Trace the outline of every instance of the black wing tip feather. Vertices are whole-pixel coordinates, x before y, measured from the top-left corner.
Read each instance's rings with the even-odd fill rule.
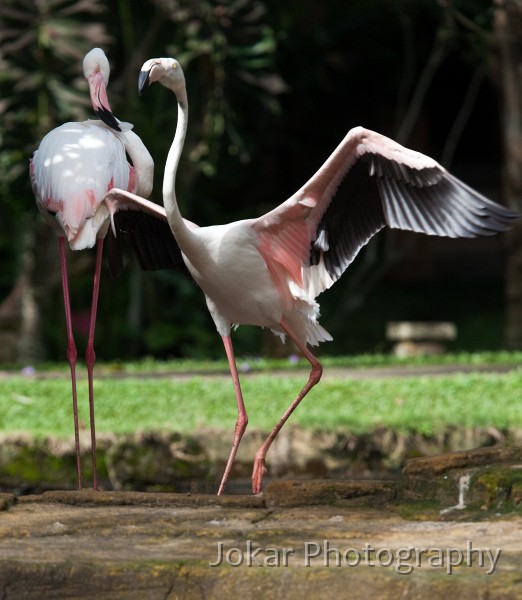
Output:
[[[315,239],[310,246],[309,262],[311,266],[323,263],[326,270],[333,280],[337,280],[372,236],[385,226],[433,235],[457,238],[472,238],[482,236],[492,236],[509,230],[520,214],[487,198],[452,175],[436,163],[419,169],[394,161],[374,152],[363,155],[347,172],[328,209],[324,214],[318,226]]]
[[[437,185],[444,191],[436,194],[439,199],[444,192],[448,195],[456,192],[465,204],[472,200],[470,208],[478,216],[490,219],[489,224],[493,226],[491,230],[500,232],[509,229],[510,223],[520,217],[518,213],[484,196],[438,165],[418,169],[408,166],[375,153],[362,156],[361,158],[368,163],[368,174],[372,177],[376,177],[385,180],[394,181],[398,189],[402,192],[407,188],[411,189],[413,194],[417,194],[421,190],[437,189]],[[490,230],[488,226],[484,230]]]
[[[512,209],[492,200],[481,194],[450,173],[446,173],[445,179],[448,181],[455,191],[462,199],[464,205],[468,206],[471,214],[477,216],[481,221],[481,226],[478,235],[492,235],[505,232],[509,230],[520,216],[520,214]]]
[[[143,211],[127,210],[120,210],[114,214],[113,220],[116,231],[116,238],[110,230],[111,249],[109,251],[109,266],[113,276],[119,275],[123,271],[122,244],[130,246],[138,261],[141,269],[145,271],[164,270],[175,270],[187,276],[192,278],[185,264],[179,247],[167,223]]]
[[[517,213],[487,198],[438,165],[418,169],[377,155],[368,157],[369,163],[369,174],[377,183],[386,216],[387,225],[394,228],[451,238],[488,236],[507,231],[512,225],[512,221],[518,217]]]

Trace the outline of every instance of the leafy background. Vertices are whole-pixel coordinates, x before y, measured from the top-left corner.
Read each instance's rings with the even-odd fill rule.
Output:
[[[136,93],[140,64],[152,56],[177,56],[186,72],[191,118],[177,186],[183,214],[202,225],[259,215],[286,199],[315,171],[351,127],[361,124],[435,157],[458,176],[495,199],[501,200],[501,129],[496,55],[492,43],[493,5],[487,0],[353,0],[312,1],[236,0],[214,2],[190,0],[106,0],[3,0],[0,6],[0,298],[1,360],[63,359],[65,334],[56,241],[37,217],[27,171],[28,160],[44,133],[64,121],[92,118],[80,62],[91,47],[102,46],[112,66],[108,94],[118,118],[132,122],[153,156],[156,164],[154,201],[161,202],[162,167],[174,133],[176,112],[172,94],[158,86],[150,89],[141,100]],[[384,324],[391,319],[440,319],[456,321],[460,332],[454,349],[498,348],[503,345],[504,250],[501,238],[473,242],[435,239],[391,232],[377,236],[333,290],[320,297],[324,325],[336,338],[321,351],[336,354],[387,349]],[[127,273],[116,281],[103,274],[96,345],[98,358],[108,359],[147,356],[221,357],[222,348],[199,291],[171,272],[141,273],[129,256]],[[93,255],[88,253],[70,253],[74,315],[79,339],[85,335],[91,294]],[[238,354],[279,353],[270,334],[244,326],[234,334]]]

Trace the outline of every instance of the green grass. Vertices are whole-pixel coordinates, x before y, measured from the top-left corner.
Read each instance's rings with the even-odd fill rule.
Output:
[[[332,429],[342,427],[360,433],[382,426],[433,434],[449,425],[508,427],[522,427],[522,403],[519,398],[522,387],[522,368],[505,373],[458,373],[434,377],[421,376],[356,380],[348,378],[327,378],[314,388],[292,416],[289,422],[307,427]],[[226,378],[216,379],[195,375],[188,378],[152,377],[98,378],[95,383],[97,431],[118,433],[153,430],[173,430],[187,432],[201,426],[233,429],[237,414],[232,382]],[[5,432],[24,431],[39,436],[53,435],[70,436],[72,428],[70,384],[65,370],[56,377],[38,378],[11,375],[0,379],[0,430]],[[271,429],[304,383],[303,374],[264,373],[242,377],[242,387],[249,417],[249,427]],[[88,423],[87,390],[84,370],[78,372],[80,417],[85,427]],[[124,371],[129,371],[132,366],[125,365]],[[329,366],[340,366],[335,360]]]

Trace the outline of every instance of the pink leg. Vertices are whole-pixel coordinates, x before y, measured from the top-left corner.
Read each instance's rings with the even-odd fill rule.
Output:
[[[238,449],[240,442],[248,423],[248,419],[243,399],[231,340],[230,336],[225,336],[223,340],[233,381],[236,397],[238,409],[238,418],[236,422],[234,436],[233,444],[222,479],[218,492],[218,496],[222,494],[224,490]]]
[[[75,443],[77,468],[78,490],[82,490],[81,466],[77,401],[76,376],[76,371],[77,353],[72,330],[72,326],[69,291],[67,269],[66,261],[65,238],[60,236],[59,241],[59,246],[64,302],[68,344],[67,347],[67,357],[70,367],[72,387],[73,415],[74,421]]]
[[[90,319],[89,332],[86,350],[86,362],[88,377],[89,399],[90,421],[92,451],[93,471],[93,488],[97,490],[96,440],[95,426],[94,403],[93,373],[96,356],[94,349],[94,338],[99,291],[101,270],[101,265],[103,250],[103,238],[97,239],[95,269]]]
[[[256,453],[255,455],[252,479],[252,490],[253,494],[257,494],[261,492],[262,488],[262,482],[265,471],[265,459],[269,448],[275,438],[294,410],[314,385],[320,381],[323,369],[321,364],[302,342],[298,339],[286,323],[281,321],[281,326],[311,364],[311,369],[308,381],[296,398],[291,404],[272,431],[266,440]]]

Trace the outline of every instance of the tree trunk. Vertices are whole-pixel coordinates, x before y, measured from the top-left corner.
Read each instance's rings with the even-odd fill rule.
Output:
[[[504,190],[507,204],[522,214],[522,38],[522,0],[494,0],[495,16],[495,32],[499,53],[501,85],[503,93],[503,129],[505,170],[504,177]],[[522,349],[522,220],[519,219],[511,231],[507,234],[506,307],[506,321],[505,340],[506,346],[512,349]]]
[[[43,319],[48,318],[47,312],[52,297],[60,283],[60,277],[56,237],[45,223],[29,219],[20,240],[21,266],[20,273],[9,294],[0,304],[0,362],[30,364],[47,358],[43,336]]]

